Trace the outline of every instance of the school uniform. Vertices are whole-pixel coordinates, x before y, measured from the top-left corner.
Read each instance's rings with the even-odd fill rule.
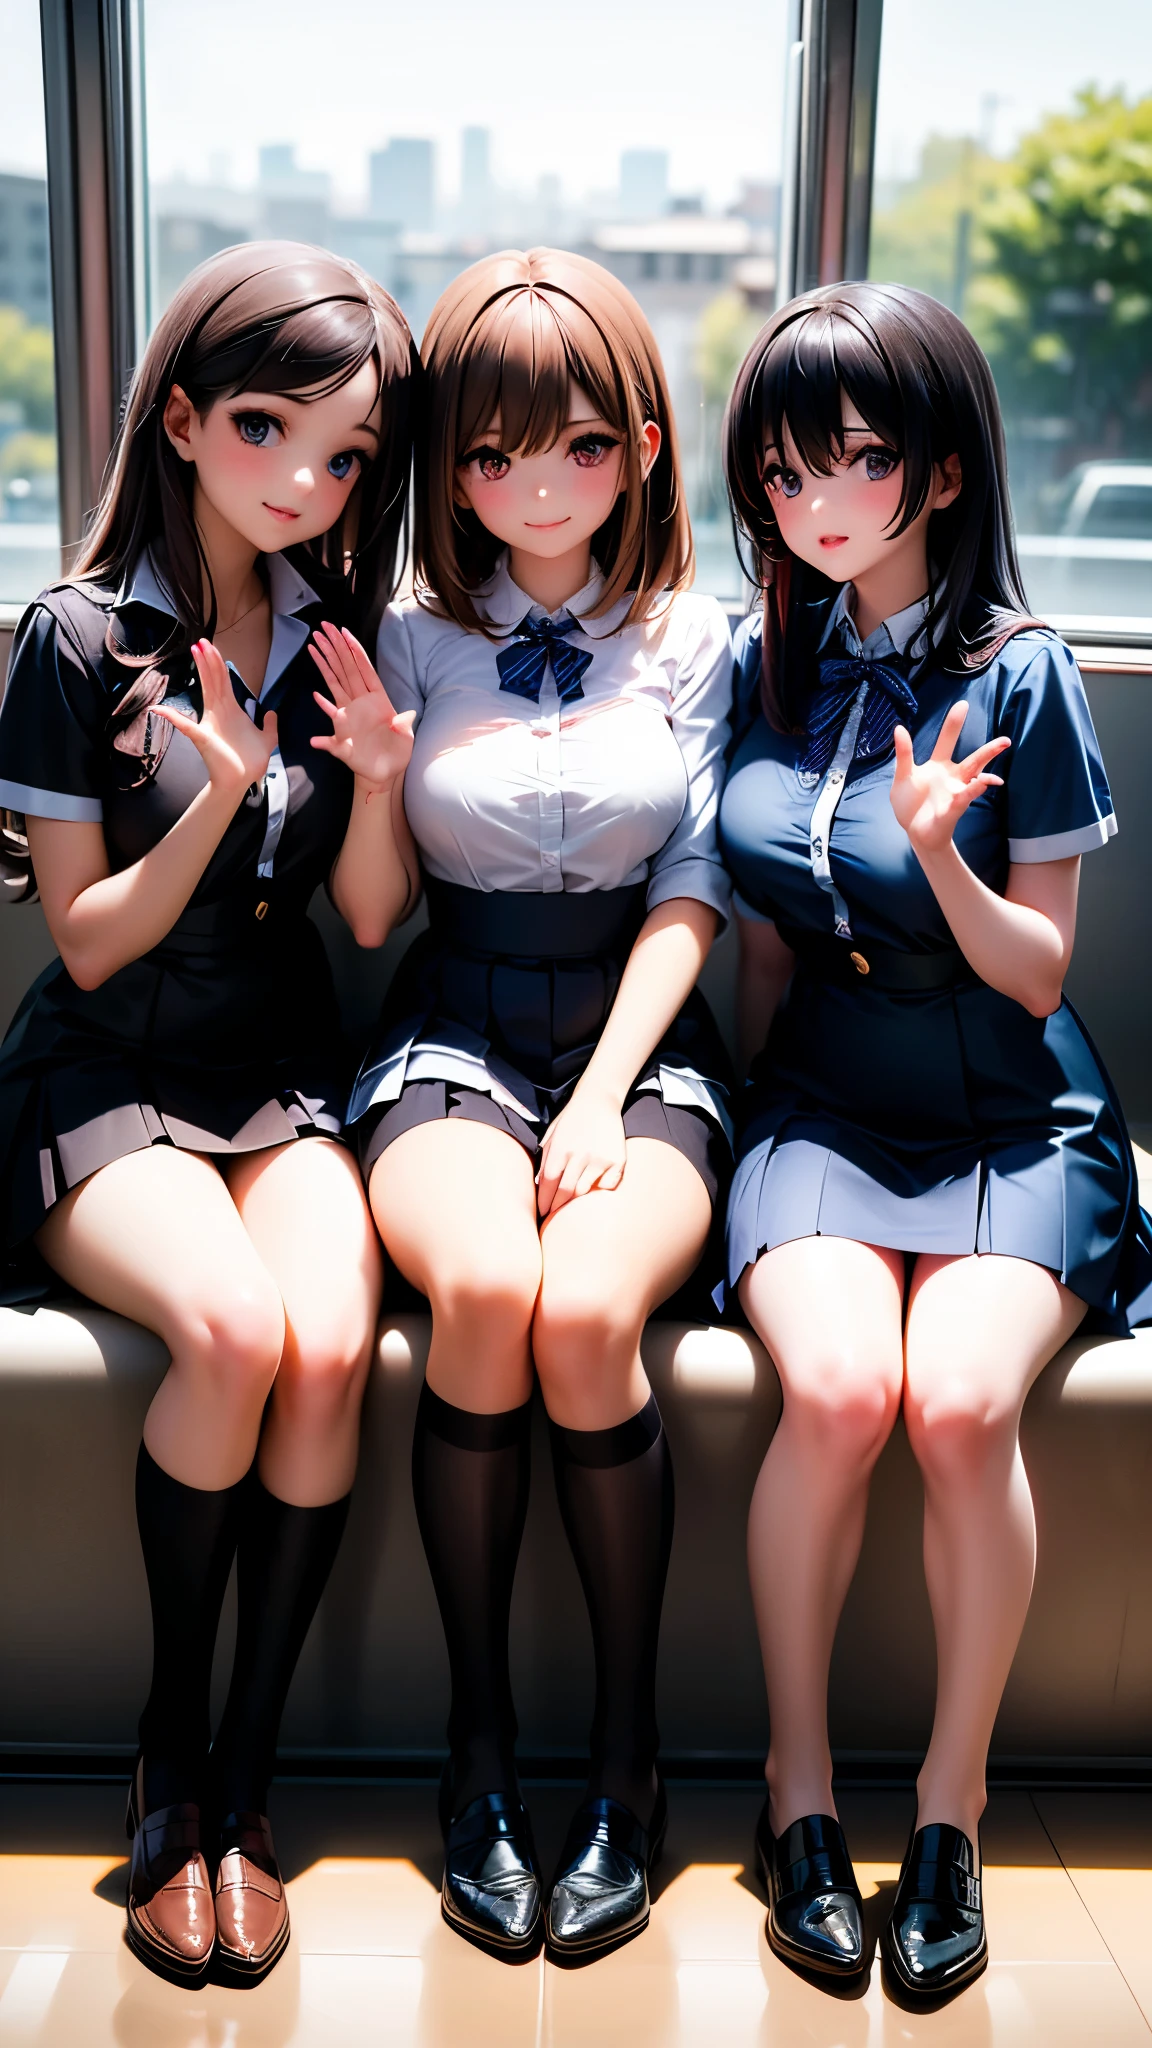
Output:
[[[600,1037],[633,942],[649,910],[676,897],[703,901],[726,919],[730,890],[715,838],[731,692],[731,645],[726,619],[714,600],[686,593],[657,601],[648,620],[625,626],[628,597],[599,618],[589,617],[604,585],[598,572],[561,612],[548,615],[514,584],[504,560],[475,598],[489,633],[469,632],[414,598],[389,607],[380,628],[376,664],[395,709],[416,711],[413,753],[405,781],[405,806],[421,858],[431,925],[402,962],[348,1109],[365,1173],[399,1133],[429,1119],[460,1115],[505,1129],[534,1156],[547,1126],[568,1100]],[[694,990],[631,1088],[623,1108],[626,1133],[664,1139],[689,1156],[715,1199],[730,1162],[729,1077],[726,1056],[706,1003]]]
[[[1069,649],[1048,629],[1020,631],[970,674],[946,665],[926,638],[927,599],[883,623],[861,644],[843,588],[836,599],[809,608],[810,684],[803,730],[775,732],[758,709],[761,618],[751,617],[737,635],[738,699],[746,709],[722,802],[719,832],[743,917],[771,919],[797,956],[796,971],[752,1072],[741,1108],[738,1159],[728,1210],[728,1285],[770,1248],[812,1234],[836,1235],[916,1254],[1004,1253],[1051,1268],[1090,1308],[1086,1327],[1121,1332],[1152,1316],[1152,1227],[1139,1206],[1134,1161],[1121,1110],[1102,1062],[1071,1003],[1040,1019],[981,981],[962,956],[890,801],[894,764],[891,730],[898,719],[909,727],[918,761],[928,758],[951,704],[968,701],[957,759],[1002,733],[1013,743],[993,764],[1004,784],[980,795],[957,822],[955,847],[986,886],[1003,894],[1010,866],[1088,854],[1116,833],[1116,821],[1081,678]]]
[[[123,1155],[160,1143],[219,1157],[340,1131],[347,1084],[333,983],[320,937],[305,912],[338,855],[350,811],[353,782],[345,767],[309,743],[331,726],[312,698],[316,678],[306,642],[323,617],[342,617],[343,593],[334,586],[321,596],[284,555],[265,560],[274,619],[270,658],[258,697],[230,670],[237,699],[257,722],[274,709],[280,738],[263,785],[243,798],[180,917],[161,943],[92,990],[80,989],[58,960],[30,988],[0,1049],[0,1231],[5,1252],[26,1244],[56,1201],[85,1177]],[[27,816],[101,825],[113,873],[132,864],[164,838],[208,779],[192,741],[133,705],[166,700],[197,712],[201,697],[190,655],[166,659],[164,647],[179,636],[160,564],[147,552],[118,593],[79,583],[53,587],[28,608],[18,629],[0,719],[0,805]]]

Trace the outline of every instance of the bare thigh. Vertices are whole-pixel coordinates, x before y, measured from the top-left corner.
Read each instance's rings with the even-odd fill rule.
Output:
[[[780,1377],[787,1409],[789,1400],[827,1418],[867,1424],[869,1413],[889,1430],[898,1407],[901,1386],[904,1253],[843,1238],[813,1235],[786,1243],[766,1253],[740,1279],[738,1294],[750,1322],[769,1350]]]
[[[49,1213],[35,1240],[47,1262],[65,1281],[94,1300],[158,1332],[176,1354],[193,1322],[204,1319],[215,1301],[228,1309],[250,1301],[257,1311],[273,1311],[283,1324],[278,1289],[245,1228],[220,1171],[205,1157],[168,1146],[154,1146],[110,1162],[62,1198]]]
[[[545,1219],[542,1229],[543,1279],[533,1329],[535,1362],[550,1415],[563,1427],[593,1429],[611,1427],[637,1412],[648,1396],[648,1384],[639,1360],[639,1341],[647,1316],[691,1275],[707,1242],[712,1208],[701,1176],[684,1156],[661,1139],[628,1138],[624,1176],[617,1189],[591,1189]]]
[[[524,1148],[506,1133],[464,1118],[448,1118],[411,1128],[390,1144],[372,1168],[369,1201],[387,1252],[407,1279],[429,1297],[433,1311],[433,1342],[428,1365],[429,1385],[447,1401],[482,1412],[501,1412],[524,1403],[532,1389],[528,1334],[541,1276],[541,1252],[537,1225],[534,1168]]]
[[[1011,1427],[1034,1380],[1081,1323],[1087,1308],[1049,1269],[1025,1260],[993,1254],[960,1257],[919,1257],[914,1269],[906,1328],[905,1413],[914,1450],[925,1451],[933,1438],[963,1437],[972,1427],[982,1435],[1002,1422]]]
[[[230,1160],[225,1170],[228,1189],[246,1231],[280,1290],[290,1338],[299,1354],[359,1357],[374,1334],[383,1274],[381,1252],[356,1163],[347,1148],[327,1139],[310,1138]]]

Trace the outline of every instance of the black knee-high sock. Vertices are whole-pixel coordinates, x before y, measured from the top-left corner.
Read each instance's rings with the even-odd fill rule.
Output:
[[[421,1394],[413,1445],[413,1486],[418,1520],[443,1622],[451,1670],[451,1709],[447,1730],[452,1758],[448,1801],[455,1816],[483,1792],[516,1787],[514,1749],[517,1730],[508,1665],[509,1616],[514,1576],[526,1515],[530,1476],[530,1401],[515,1410],[480,1415],[447,1404],[425,1384]]]
[[[591,1736],[590,1794],[618,1799],[647,1825],[655,1799],[654,1768],[659,1742],[655,1705],[655,1683],[660,1617],[673,1531],[674,1493],[671,1458],[654,1394],[643,1410],[619,1426],[598,1431],[577,1431],[550,1425],[560,1509],[588,1602],[595,1654],[596,1700]]]
[[[210,1761],[213,1799],[220,1819],[234,1812],[266,1813],[281,1718],[294,1671],[336,1556],[347,1519],[350,1495],[320,1507],[302,1507],[286,1503],[270,1493],[252,1472],[243,1504],[237,1558],[237,1643],[231,1685]]]
[[[236,1544],[243,1482],[218,1491],[197,1490],[172,1478],[154,1461],[142,1442],[136,1469],[136,1512],[150,1595],[153,1630],[153,1669],[151,1689],[138,1726],[145,1767],[144,1798],[146,1810],[201,1800],[210,1734],[209,1699],[213,1655],[222,1604]]]

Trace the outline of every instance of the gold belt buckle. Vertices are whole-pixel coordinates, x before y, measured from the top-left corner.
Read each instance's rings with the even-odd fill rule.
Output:
[[[269,905],[266,900],[262,900],[255,908],[255,916],[258,921],[263,919],[268,911]]]
[[[849,957],[856,971],[863,976],[867,976],[870,972],[870,965],[866,958],[858,951],[851,951]]]

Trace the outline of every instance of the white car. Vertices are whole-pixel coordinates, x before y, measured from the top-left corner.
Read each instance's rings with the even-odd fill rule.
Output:
[[[1037,614],[1070,626],[1106,615],[1114,631],[1131,623],[1134,631],[1148,631],[1152,613],[1152,461],[1090,461],[1075,468],[1049,500],[1055,530],[1045,534],[1019,534],[1017,542],[1028,600]]]

